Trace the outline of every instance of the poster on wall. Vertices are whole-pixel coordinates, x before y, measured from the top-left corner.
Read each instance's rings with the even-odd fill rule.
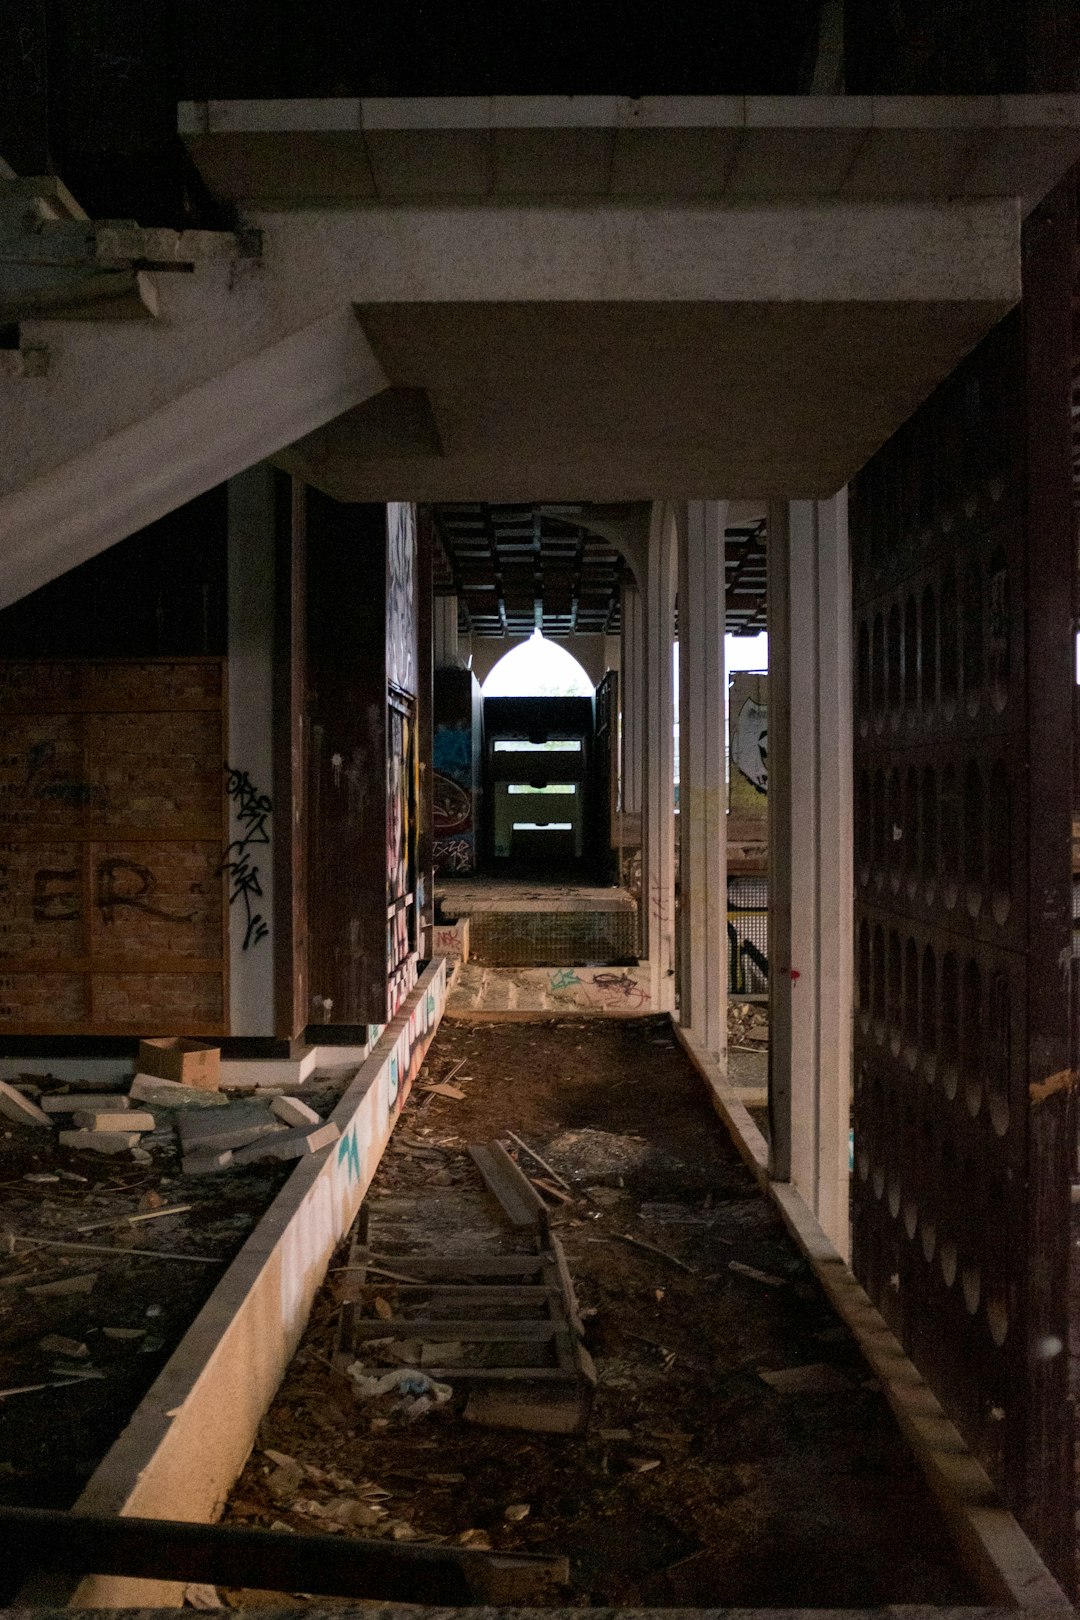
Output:
[[[433,743],[433,817],[434,859],[436,870],[445,874],[473,871],[475,834],[473,820],[472,759],[471,726],[460,722],[456,725],[440,725],[435,729]]]
[[[479,698],[477,683],[469,670],[441,669],[436,672],[433,741],[433,773],[432,794],[434,871],[441,875],[465,874],[476,869],[476,846]]]
[[[732,678],[729,697],[730,753],[729,807],[732,826],[728,836],[746,836],[752,831],[764,839],[767,822],[768,756],[768,676],[740,673]]]

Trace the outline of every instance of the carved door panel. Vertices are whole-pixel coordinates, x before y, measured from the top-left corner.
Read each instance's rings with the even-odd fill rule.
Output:
[[[852,486],[855,679],[856,975],[854,1103],[853,1254],[855,1271],[1060,1577],[1071,1582],[1073,1484],[1066,1348],[1072,1057],[1070,1006],[1073,543],[1069,462],[1069,303],[1074,214],[1064,187],[1024,227],[1024,306],[1006,318],[869,463]]]

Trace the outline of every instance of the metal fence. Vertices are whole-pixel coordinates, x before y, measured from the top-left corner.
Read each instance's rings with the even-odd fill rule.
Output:
[[[768,884],[766,875],[735,875],[728,878],[728,985],[730,994],[753,995],[766,994],[768,987]]]

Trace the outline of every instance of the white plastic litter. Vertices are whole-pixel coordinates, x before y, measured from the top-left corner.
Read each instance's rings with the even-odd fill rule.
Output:
[[[360,1363],[354,1361],[348,1370],[359,1399],[370,1400],[393,1394],[401,1397],[392,1410],[410,1422],[450,1402],[453,1392],[452,1387],[432,1380],[427,1374],[415,1369],[394,1369],[376,1378],[366,1373]]]

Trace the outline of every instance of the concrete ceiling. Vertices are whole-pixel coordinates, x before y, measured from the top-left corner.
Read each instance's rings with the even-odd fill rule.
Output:
[[[360,406],[297,442],[276,459],[340,500],[412,499],[511,503],[539,500],[644,501],[656,498],[826,497],[844,484],[1009,306],[1004,300],[905,304],[602,303],[364,304],[356,313],[401,408]]]
[[[258,219],[272,244],[290,239],[281,226],[330,203],[357,219],[354,265],[372,289],[351,299],[390,386],[383,400],[359,406],[287,449],[280,462],[340,498],[516,503],[540,500],[641,501],[659,497],[827,496],[845,483],[1017,298],[959,281],[989,269],[988,238],[964,237],[963,212],[994,198],[1029,210],[1080,155],[1080,96],[860,97],[830,96],[357,98],[182,103],[178,128],[209,186],[222,198],[275,211]],[[938,208],[961,233],[944,259],[960,279],[917,285]],[[846,231],[865,232],[859,269],[842,287]],[[655,276],[679,270],[681,290],[653,293]],[[588,292],[560,291],[588,264]],[[605,242],[624,220],[628,231],[610,256]],[[746,243],[736,274],[729,273],[731,244]],[[890,210],[911,210],[891,237]],[[813,228],[797,216],[808,208],[822,210]],[[327,245],[342,232],[320,225]]]

